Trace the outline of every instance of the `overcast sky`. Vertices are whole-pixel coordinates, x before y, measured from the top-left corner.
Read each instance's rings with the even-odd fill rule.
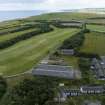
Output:
[[[65,9],[71,9],[86,8],[104,8],[105,6],[105,0],[0,0],[0,10],[46,10],[53,11]]]

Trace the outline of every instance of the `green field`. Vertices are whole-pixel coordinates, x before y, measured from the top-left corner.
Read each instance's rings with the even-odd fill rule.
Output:
[[[3,73],[5,75],[9,75],[14,74],[21,73],[28,70],[34,66],[35,66],[36,63],[38,63],[38,61],[48,53],[48,51],[54,48],[58,45],[62,43],[62,41],[63,41],[74,34],[75,33],[77,32],[77,29],[56,29],[52,32],[48,32],[50,33],[43,34],[33,37],[29,39],[16,44],[13,46],[4,50],[1,50],[0,53],[0,73]]]
[[[11,33],[0,36],[0,43],[11,39],[22,35],[25,34],[30,33],[28,32],[32,32],[38,29],[32,28],[32,29],[28,29],[26,30],[13,33]]]
[[[105,41],[105,34],[92,32],[93,33],[86,34],[85,38],[86,36],[86,38],[83,46],[81,47],[80,52],[93,53],[101,55],[105,55],[105,45],[104,47]]]
[[[59,19],[64,20],[69,20],[73,19],[77,20],[81,20],[91,18],[101,17],[105,16],[101,14],[100,15],[93,13],[95,14],[91,13],[78,13],[74,12],[76,13],[70,12],[58,12],[56,13],[50,13],[37,16],[34,16],[27,19],[25,20],[54,20],[58,19],[59,21]]]
[[[76,69],[80,68],[78,66],[78,57],[70,56],[62,56],[62,57],[67,65],[71,66],[75,69]]]
[[[29,71],[33,67],[37,65],[40,61],[50,53],[51,53],[56,50],[56,48],[60,46],[65,39],[67,39],[72,36],[76,33],[80,31],[80,29],[72,28],[59,28],[51,27],[55,29],[54,30],[50,32],[37,35],[25,40],[18,42],[10,47],[6,48],[7,49],[0,50],[0,74],[3,74],[3,76],[11,76]],[[37,24],[36,20],[44,20],[48,21],[53,20],[64,20],[69,21],[73,20],[90,22],[95,23],[105,23],[105,19],[97,19],[101,17],[105,17],[105,15],[99,14],[101,15],[96,14],[86,13],[79,13],[63,12],[57,13],[59,12],[56,13],[52,13],[44,14],[23,19],[9,21],[0,23],[0,32],[7,32],[15,29],[21,26],[23,27],[32,23],[32,24],[36,22]],[[100,55],[105,55],[105,45],[104,47],[105,41],[105,34],[101,33],[91,32],[92,33],[85,34],[86,39],[83,45],[80,49],[80,52],[91,53],[96,53]],[[0,105],[4,105],[4,103],[9,101],[8,94],[10,90],[9,89],[15,85],[19,83],[25,78],[32,78],[32,74],[25,74],[23,75],[18,75],[17,77],[11,78],[13,79],[9,78],[7,80],[8,85],[7,94],[5,94]],[[84,100],[96,100],[99,98],[100,102],[101,100],[101,96],[96,95],[98,96],[84,96],[68,98],[68,99],[65,103],[61,103],[61,105],[71,105],[70,101],[71,103],[72,101],[75,105],[79,105],[83,104]],[[6,41],[22,35],[36,30],[35,26],[34,28],[25,29],[25,30],[12,33],[8,33],[0,36],[0,42],[4,42]],[[79,68],[79,57],[71,56],[59,56],[64,60],[67,65],[72,66],[73,66],[74,69],[78,70]],[[72,87],[78,87],[79,85],[83,85],[83,82],[80,80],[77,81],[73,80],[63,80],[63,79],[58,82],[63,83],[65,83],[65,86]],[[105,26],[103,25],[93,25],[87,24],[87,28],[93,31],[105,32]],[[100,83],[104,84],[104,82],[96,81],[96,83]],[[92,18],[97,18],[95,19],[90,19]]]
[[[85,22],[91,23],[102,24],[104,24],[105,26],[105,18],[100,18],[102,19],[98,18],[100,19],[89,19]]]
[[[87,25],[87,28],[93,31],[105,32],[105,25]]]

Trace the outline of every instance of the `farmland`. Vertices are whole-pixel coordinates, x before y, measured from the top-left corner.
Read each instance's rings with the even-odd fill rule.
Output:
[[[15,100],[9,99],[11,94],[11,96],[12,96],[11,92],[12,88],[14,93],[13,98],[19,99],[19,104],[17,105],[20,105],[21,101],[25,99],[25,102],[29,101],[29,103],[31,99],[35,100],[34,95],[36,95],[36,91],[42,89],[46,84],[48,89],[48,83],[44,84],[43,83],[44,78],[45,79],[50,80],[52,81],[50,83],[54,82],[58,86],[54,88],[59,88],[58,85],[60,83],[65,85],[64,88],[69,88],[71,89],[78,88],[81,86],[92,84],[93,85],[96,83],[100,85],[105,83],[105,81],[96,80],[93,75],[90,71],[90,59],[85,56],[79,56],[79,52],[83,52],[82,54],[94,53],[99,55],[105,55],[105,45],[104,47],[105,39],[105,26],[101,23],[105,23],[105,19],[97,19],[103,17],[105,16],[105,15],[99,14],[101,15],[96,14],[86,13],[79,13],[59,12],[57,13],[53,13],[43,14],[38,16],[34,16],[27,18],[18,20],[14,20],[6,22],[1,22],[0,27],[0,44],[3,43],[3,48],[0,48],[0,75],[1,75],[7,79],[8,87],[7,92],[1,100],[0,105],[12,105],[8,103],[10,100],[13,105],[14,105]],[[50,57],[47,55],[51,55],[51,57],[55,57],[56,58],[52,60],[58,61],[58,66],[63,65],[72,66],[73,70],[77,70],[81,72],[81,79],[77,80],[73,79],[74,80],[68,80],[63,78],[59,78],[43,77],[38,76],[39,80],[42,84],[40,88],[38,83],[38,88],[36,89],[37,84],[32,90],[32,86],[36,79],[37,81],[37,76],[32,76],[32,68],[37,66],[43,58],[48,57]],[[75,104],[81,105],[86,99],[91,100],[95,100],[99,99],[99,101],[105,97],[100,95],[95,96],[95,95],[91,96],[85,95],[87,96],[73,97],[67,98],[66,102],[64,103],[59,104],[62,105],[71,105],[72,101]],[[84,27],[79,28],[75,27],[58,27],[51,22],[59,22],[59,20],[63,22],[66,21],[78,21],[84,25]],[[60,48],[64,43],[64,47],[61,49],[73,50],[75,54],[71,55],[64,55],[59,53],[60,49]],[[41,32],[35,34],[31,32],[34,32],[38,30],[39,30],[39,28]],[[34,82],[29,82],[29,80],[34,78]],[[51,30],[44,31],[43,29],[47,29],[50,28]],[[88,22],[87,23],[85,27],[84,21]],[[12,75],[12,79],[7,77]],[[24,79],[26,79],[26,83],[24,85]],[[8,45],[7,46],[6,48],[4,42]],[[15,91],[14,86],[15,86],[17,90]],[[97,24],[91,24],[93,23],[99,23]],[[23,28],[26,27],[29,26],[29,28]],[[57,95],[57,91],[54,90]],[[18,94],[16,92],[17,92],[21,95],[16,95]],[[58,105],[58,104],[53,103],[53,104]],[[38,27],[35,25],[39,25]],[[19,90],[24,89],[21,91]],[[33,90],[35,90],[35,91],[34,93]],[[35,26],[32,25],[34,24]]]
[[[27,33],[37,30],[34,28],[30,29],[28,29],[26,30],[13,33],[11,33],[4,35],[0,36],[0,43],[5,41],[9,40],[18,36],[20,36]]]
[[[75,33],[77,29],[56,29],[52,32],[48,33],[39,35],[29,39],[16,44],[16,45],[13,46],[4,50],[1,50],[0,53],[0,72],[4,74],[5,75],[9,75],[19,73],[21,73],[28,70],[34,66],[35,66],[35,65],[42,57],[46,55],[46,53],[53,48],[58,45],[65,39],[71,36]],[[54,44],[53,42],[54,40]]]
[[[105,32],[105,25],[93,25],[89,24],[88,26],[87,24],[87,28],[91,30],[92,31]]]
[[[38,16],[34,16],[27,19],[25,20],[31,20],[29,21],[38,20],[57,20],[55,19],[61,20],[59,19],[64,20],[72,20],[70,19],[77,20],[83,20],[91,18],[102,17],[105,15],[92,14],[90,13],[78,13],[72,12],[74,13],[70,12],[56,12],[58,13],[53,13],[43,14]]]
[[[86,36],[86,39],[83,46],[82,46],[80,51],[83,52],[91,53],[95,53],[101,55],[105,55],[105,45],[104,47],[105,39],[105,35],[101,33],[92,32],[88,34],[86,34],[85,38]]]

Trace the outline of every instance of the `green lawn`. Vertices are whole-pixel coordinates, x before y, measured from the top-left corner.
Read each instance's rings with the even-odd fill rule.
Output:
[[[92,32],[93,33],[86,34],[86,38],[84,44],[81,48],[80,50],[81,52],[92,53],[96,53],[100,55],[105,55],[105,34]]]
[[[26,30],[13,33],[11,33],[4,35],[0,36],[0,43],[5,41],[9,40],[18,36],[20,36],[27,33],[37,30],[38,29],[32,28],[30,29],[28,29]]]
[[[87,28],[93,31],[105,32],[105,25],[87,25]]]
[[[0,53],[0,73],[3,73],[4,75],[8,75],[20,73],[28,70],[34,66],[35,66],[36,62],[37,64],[39,60],[47,54],[49,50],[51,50],[56,47],[56,46],[60,44],[66,39],[71,36],[78,31],[80,30],[74,29],[56,29],[52,32],[51,32],[43,34],[36,36],[24,41],[18,43],[13,46],[8,48],[4,50],[1,50]]]
[[[69,66],[73,66],[73,68],[78,69],[78,58],[73,56],[62,56],[63,60],[64,58],[65,64],[66,62]]]

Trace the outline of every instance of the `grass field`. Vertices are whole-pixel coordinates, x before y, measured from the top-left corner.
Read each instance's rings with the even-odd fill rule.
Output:
[[[105,41],[105,34],[92,32],[93,33],[86,34],[86,38],[84,44],[81,48],[80,50],[81,52],[92,53],[96,53],[100,55],[105,55],[105,45],[104,47]]]
[[[28,29],[26,30],[13,33],[11,33],[4,35],[0,36],[0,43],[11,39],[22,35],[27,33],[32,32],[38,29],[33,28],[32,29]]]
[[[89,18],[101,17],[105,16],[100,14],[100,15],[93,13],[95,14],[91,13],[78,13],[74,12],[76,13],[70,12],[55,12],[57,13],[53,13],[43,14],[38,16],[34,16],[27,19],[28,20],[54,20],[58,19],[65,20],[71,20],[72,19],[81,20]]]
[[[62,43],[62,41],[63,41],[67,38],[71,36],[78,31],[76,30],[78,29],[56,29],[52,32],[51,32],[44,34],[39,35],[24,41],[18,43],[11,47],[4,50],[0,50],[0,73],[3,73],[4,75],[8,75],[20,73],[28,70],[34,66],[35,66],[36,62],[37,64],[39,60],[47,54],[49,50],[51,50],[57,46],[58,45]]]
[[[93,31],[105,32],[105,25],[87,25],[87,28]]]
[[[90,23],[96,23],[98,24],[102,23],[100,24],[105,24],[105,18],[101,19],[88,19],[87,22]]]
[[[78,58],[73,56],[62,56],[63,60],[64,58],[65,63],[67,63],[67,65],[71,66],[75,69],[76,69],[80,68],[78,66]]]

